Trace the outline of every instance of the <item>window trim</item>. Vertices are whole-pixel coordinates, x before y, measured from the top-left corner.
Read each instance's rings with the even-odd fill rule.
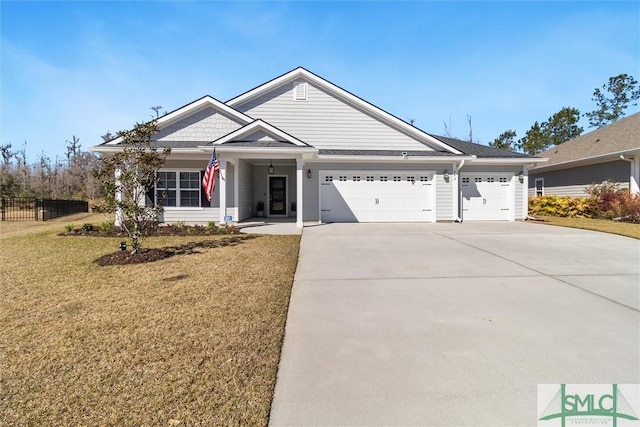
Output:
[[[541,178],[535,178],[534,181],[534,191],[535,197],[544,197],[544,177],[539,177]],[[540,188],[540,194],[538,194],[538,182],[540,182],[541,183]]]
[[[199,182],[201,179],[201,170],[194,168],[185,168],[181,169],[159,169],[157,173],[163,172],[164,173],[176,173],[176,185],[175,189],[176,193],[176,206],[162,206],[166,209],[201,209],[206,206],[202,206],[202,186],[200,181],[197,188],[198,192],[198,206],[181,206],[180,203],[181,198],[179,193],[183,190],[188,191],[195,191],[195,188],[184,188],[180,187],[180,173],[182,172],[197,173]],[[158,203],[158,191],[173,190],[174,188],[167,189],[158,187],[158,183],[155,184],[156,204]]]

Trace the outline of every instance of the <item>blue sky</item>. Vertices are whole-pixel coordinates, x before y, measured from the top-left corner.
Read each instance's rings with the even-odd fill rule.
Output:
[[[100,135],[129,127],[152,116],[151,106],[161,105],[168,112],[207,94],[224,101],[301,65],[305,68],[403,119],[415,119],[415,125],[428,132],[443,135],[450,118],[452,135],[468,139],[467,114],[472,117],[473,139],[486,144],[510,127],[521,137],[534,121],[543,121],[566,105],[584,112],[593,110],[592,93],[612,76],[625,72],[640,79],[640,2],[515,1],[315,2],[0,2],[1,25],[2,115],[0,143],[19,147],[27,140],[27,158],[34,163],[43,150],[52,159],[65,153],[65,141],[77,135],[84,150],[101,142]]]

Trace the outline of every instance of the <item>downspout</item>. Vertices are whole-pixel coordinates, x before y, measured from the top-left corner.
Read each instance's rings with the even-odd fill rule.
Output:
[[[458,187],[456,192],[458,199],[458,212],[456,217],[455,218],[455,222],[458,223],[462,223],[461,213],[462,207],[462,202],[461,197],[459,172],[462,167],[464,166],[465,160],[466,159],[462,159],[460,162],[459,166],[456,167],[454,171],[454,175],[456,178]]]

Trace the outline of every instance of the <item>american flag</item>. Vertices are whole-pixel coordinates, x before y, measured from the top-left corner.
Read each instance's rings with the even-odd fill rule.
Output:
[[[215,188],[215,184],[217,175],[220,169],[219,167],[219,163],[216,157],[215,146],[213,152],[203,177],[202,183],[204,191],[208,201],[211,201],[211,196]]]

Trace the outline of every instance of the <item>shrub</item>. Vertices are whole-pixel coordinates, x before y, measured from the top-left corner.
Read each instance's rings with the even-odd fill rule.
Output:
[[[624,191],[616,195],[616,197],[611,204],[611,211],[613,214],[613,219],[620,220],[627,222],[640,223],[640,195],[636,194],[631,194],[627,191]]]
[[[187,227],[186,230],[186,234],[188,235],[192,235],[196,233],[196,228],[192,227]]]
[[[213,221],[209,221],[206,228],[210,231],[214,231],[217,228],[215,222]]]
[[[115,225],[114,221],[105,221],[100,224],[100,230],[104,232],[105,233],[110,233],[112,232]]]
[[[69,232],[73,231],[75,226],[72,224],[68,224],[64,226],[65,230],[68,232]]]
[[[175,223],[175,226],[181,228],[185,226],[185,222],[183,221],[179,221]]]
[[[83,231],[89,232],[93,230],[93,225],[89,223],[84,223],[86,224],[83,224],[81,228],[82,228]]]
[[[598,216],[608,218],[612,218],[613,214],[612,209],[614,203],[618,196],[622,191],[619,184],[617,182],[609,181],[605,181],[600,184],[592,184],[585,189],[595,204]]]
[[[591,218],[594,212],[594,205],[590,198],[577,198],[554,196],[544,196],[542,197],[535,197],[529,198],[529,213],[535,215],[541,215],[562,217]]]

